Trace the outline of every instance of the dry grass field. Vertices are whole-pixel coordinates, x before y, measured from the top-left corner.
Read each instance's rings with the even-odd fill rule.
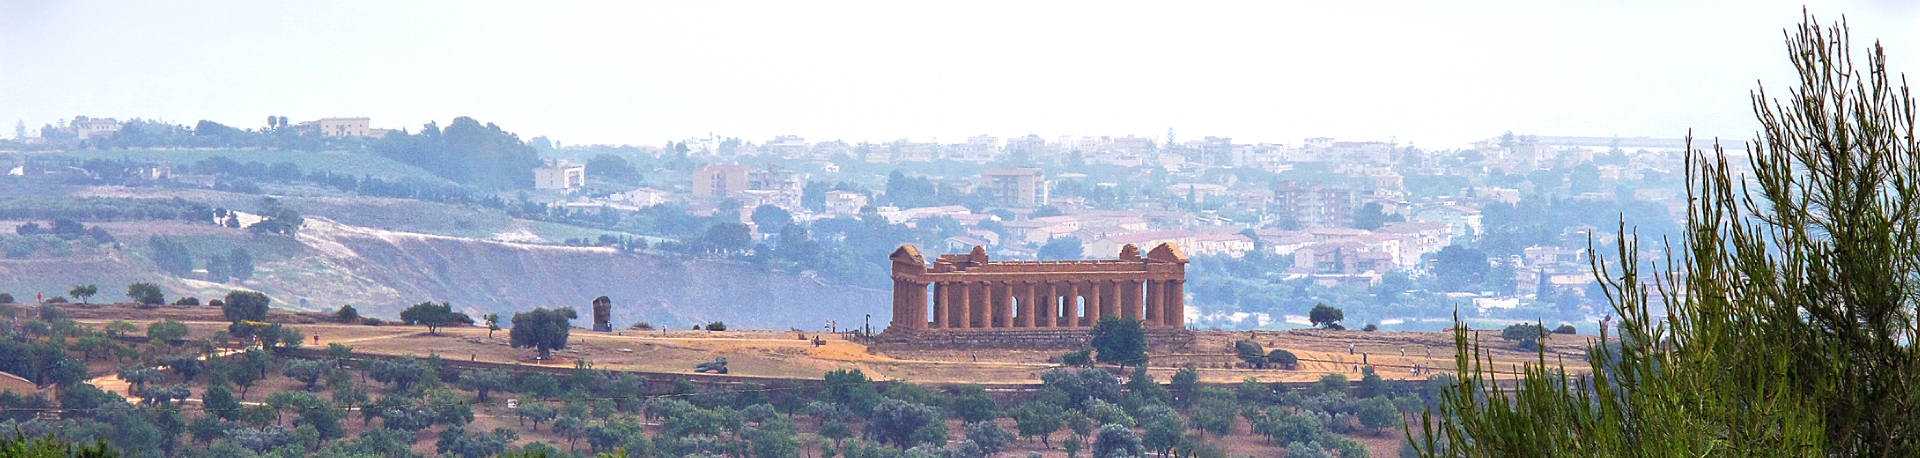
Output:
[[[597,332],[575,328],[568,347],[543,364],[569,366],[582,359],[604,369],[691,374],[695,364],[721,357],[728,358],[731,375],[774,378],[816,378],[833,369],[859,369],[876,379],[936,383],[1039,384],[1039,374],[1057,365],[1058,350],[967,350],[877,352],[833,334],[750,330],[716,332],[679,330]],[[1180,367],[1196,367],[1208,383],[1232,383],[1251,378],[1263,382],[1308,382],[1334,372],[1358,379],[1361,366],[1371,364],[1384,378],[1416,380],[1452,370],[1456,347],[1451,333],[1294,330],[1288,331],[1200,331],[1189,348],[1152,354],[1151,370],[1163,381]],[[392,325],[370,326],[327,323],[324,315],[275,310],[273,319],[289,323],[311,338],[306,345],[348,344],[358,352],[391,355],[414,355],[504,363],[535,364],[532,350],[511,348],[506,330],[490,333],[483,327],[447,327],[432,335],[424,327]],[[123,318],[143,325],[163,318],[184,321],[199,336],[227,326],[216,307],[164,307],[144,309],[120,305],[68,306],[69,314],[86,323]],[[1295,370],[1248,368],[1232,355],[1234,341],[1249,338],[1267,349],[1287,349],[1302,359]],[[1538,355],[1499,338],[1497,331],[1473,331],[1497,367],[1504,369],[1535,361]],[[1594,336],[1557,335],[1547,343],[1548,363],[1563,361],[1577,371]],[[809,339],[822,337],[827,345],[814,347]]]

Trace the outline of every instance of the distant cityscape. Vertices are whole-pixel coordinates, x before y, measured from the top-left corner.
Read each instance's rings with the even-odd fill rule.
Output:
[[[1594,282],[1586,253],[1588,241],[1612,242],[1611,224],[1531,220],[1545,215],[1516,214],[1523,201],[1608,203],[1633,202],[1655,206],[1672,221],[1684,213],[1685,201],[1677,180],[1682,139],[1498,135],[1461,149],[1431,150],[1394,142],[1307,138],[1297,144],[1237,143],[1226,137],[1183,139],[1170,129],[1164,136],[974,136],[957,143],[900,139],[886,143],[811,140],[783,134],[760,142],[714,136],[666,142],[663,146],[560,145],[540,136],[526,141],[541,157],[530,187],[516,197],[571,215],[635,214],[657,207],[747,225],[754,241],[773,245],[782,228],[756,225],[755,211],[770,206],[785,211],[796,225],[838,219],[876,218],[906,228],[944,227],[932,251],[965,252],[979,245],[997,259],[1046,259],[1048,245],[1072,244],[1071,257],[1112,257],[1126,244],[1144,247],[1173,242],[1197,257],[1261,260],[1260,280],[1278,284],[1306,282],[1328,288],[1376,288],[1393,277],[1436,278],[1442,250],[1459,245],[1486,253],[1490,281],[1457,285],[1440,299],[1486,312],[1539,302],[1541,287],[1583,293]],[[115,118],[78,117],[28,133],[24,123],[16,124],[16,144],[31,148],[84,148],[123,129]],[[270,127],[338,142],[375,142],[399,130],[374,128],[369,117],[324,118],[294,123],[269,116]],[[1250,325],[1305,324],[1305,316],[1214,308],[1213,316],[1189,319]],[[639,180],[611,180],[594,166],[610,156],[635,163],[677,161],[682,167],[651,167]],[[160,170],[178,180],[214,185],[212,177],[195,177],[192,170]],[[931,187],[907,197],[901,179],[921,180]],[[1514,238],[1515,225],[1528,231],[1521,244],[1487,237]],[[1489,205],[1503,208],[1494,227],[1489,229]],[[1208,304],[1203,283],[1195,286],[1198,304]],[[1582,308],[1558,315],[1572,319],[1593,310]]]

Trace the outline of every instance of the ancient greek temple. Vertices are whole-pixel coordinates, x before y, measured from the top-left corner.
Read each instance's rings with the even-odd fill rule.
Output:
[[[1107,316],[1141,320],[1150,329],[1163,328],[1184,329],[1184,286],[1187,257],[1175,244],[1163,243],[1144,256],[1135,245],[1124,245],[1117,259],[1065,261],[990,261],[984,249],[976,245],[969,254],[941,254],[929,267],[915,246],[903,245],[891,255],[894,286],[893,319],[889,331],[910,333],[920,331],[987,331],[1091,327]]]

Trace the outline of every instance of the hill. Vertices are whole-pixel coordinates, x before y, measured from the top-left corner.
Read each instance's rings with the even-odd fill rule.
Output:
[[[102,224],[122,240],[119,248],[81,254],[71,258],[0,260],[0,290],[28,300],[38,291],[53,297],[78,284],[99,284],[102,299],[118,298],[128,283],[146,281],[160,285],[170,298],[187,295],[208,299],[242,287],[271,295],[277,307],[320,311],[351,303],[364,314],[392,318],[407,305],[424,301],[446,301],[473,316],[529,310],[535,307],[573,306],[585,313],[592,298],[604,295],[615,301],[613,320],[621,326],[644,320],[659,325],[680,327],[717,320],[738,326],[774,329],[797,328],[812,329],[829,319],[854,324],[870,312],[880,324],[890,319],[889,292],[826,284],[809,277],[768,272],[738,262],[622,252],[611,249],[527,244],[384,230],[346,224],[313,216],[297,237],[257,235],[238,229],[151,221]],[[257,271],[253,279],[224,284],[163,275],[138,247],[152,234],[183,239],[197,255],[241,246],[256,254]]]
[[[265,164],[290,163],[307,172],[321,171],[350,176],[367,176],[389,180],[419,180],[440,185],[452,182],[420,168],[371,153],[340,151],[325,151],[317,152],[269,149],[206,148],[188,149],[129,148],[108,150],[96,149],[34,153],[38,155],[69,158],[81,161],[96,159],[114,160],[129,159],[148,161],[161,161],[176,165],[192,166],[200,161],[221,156],[243,163],[258,162]]]

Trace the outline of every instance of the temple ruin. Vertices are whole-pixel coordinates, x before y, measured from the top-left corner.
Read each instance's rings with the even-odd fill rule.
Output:
[[[1091,334],[1087,332],[1105,316],[1141,320],[1149,333],[1150,344],[1168,337],[1192,339],[1185,328],[1184,282],[1188,256],[1175,244],[1163,243],[1144,255],[1136,245],[1125,245],[1116,259],[1064,261],[991,261],[983,248],[976,245],[968,254],[942,254],[929,265],[914,245],[903,245],[891,255],[894,286],[893,320],[880,338],[880,343],[921,347],[1055,347],[1082,344]]]
[[[593,330],[600,332],[610,332],[613,330],[611,322],[611,300],[606,296],[600,296],[592,301],[592,307],[594,319],[594,323]]]

